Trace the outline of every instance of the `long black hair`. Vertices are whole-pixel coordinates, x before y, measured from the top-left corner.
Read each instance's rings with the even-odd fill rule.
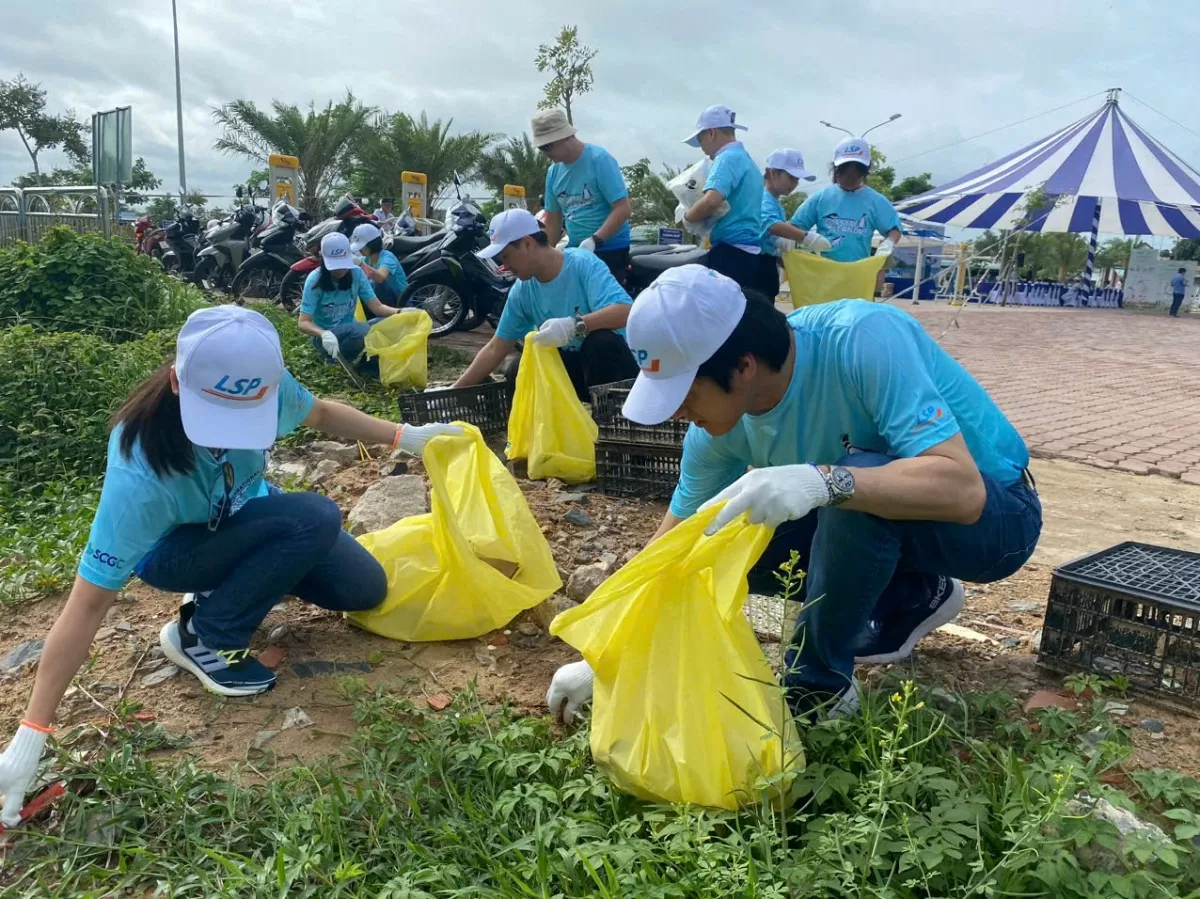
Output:
[[[173,474],[189,474],[194,468],[193,444],[187,437],[182,424],[179,398],[171,388],[171,363],[166,363],[136,386],[125,402],[112,416],[110,428],[121,426],[119,449],[124,458],[131,459],[135,445],[139,445],[153,472],[160,478]]]
[[[323,260],[319,270],[318,285],[318,289],[331,292],[348,290],[352,287],[354,282],[352,277],[345,278],[340,281],[335,281],[330,271],[325,265]]]

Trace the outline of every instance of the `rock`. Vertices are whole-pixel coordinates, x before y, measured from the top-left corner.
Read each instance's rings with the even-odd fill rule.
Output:
[[[270,740],[277,736],[278,731],[272,730],[259,730],[256,734],[251,743],[251,749],[261,751]]]
[[[1162,732],[1155,732],[1150,734],[1150,739],[1154,741],[1161,741],[1167,739],[1167,735]]]
[[[1170,840],[1161,828],[1151,822],[1144,822],[1131,812],[1116,806],[1104,798],[1092,797],[1086,793],[1081,793],[1079,798],[1070,800],[1066,804],[1064,809],[1067,815],[1082,816],[1090,815],[1112,824],[1124,838],[1134,835],[1148,839],[1153,842],[1167,844]]]
[[[591,516],[581,508],[576,507],[569,510],[563,517],[563,521],[580,528],[590,529],[596,527],[595,522]]]
[[[489,641],[489,647],[505,646],[509,642],[508,637],[502,633],[493,636]]]
[[[577,602],[583,602],[606,580],[610,573],[608,568],[602,563],[579,566],[571,576],[567,584],[566,592],[568,598]]]
[[[286,624],[280,624],[273,627],[269,632],[267,638],[268,645],[279,645],[284,643],[291,637],[292,633],[291,628]]]
[[[306,728],[312,726],[313,722],[310,716],[302,709],[298,707],[293,707],[285,712],[281,728],[283,730],[295,728]]]
[[[317,463],[308,479],[313,484],[319,486],[338,473],[341,469],[339,463],[331,459],[325,459]]]
[[[968,640],[974,642],[995,644],[997,641],[991,637],[973,629],[951,623],[939,626],[936,630],[940,633]]]
[[[1129,704],[1112,701],[1107,701],[1102,709],[1104,713],[1115,716],[1123,716],[1129,713]]]
[[[451,697],[446,694],[436,694],[427,697],[427,703],[432,710],[437,711],[441,711],[449,707],[452,701]]]
[[[601,555],[599,564],[603,565],[611,572],[616,568],[618,559],[616,554],[611,552],[606,552]]]
[[[1055,692],[1047,691],[1037,691],[1025,702],[1024,709],[1026,713],[1037,709],[1054,707],[1072,711],[1076,710],[1078,706],[1077,700]]]
[[[628,550],[623,556],[621,560],[622,567],[623,566],[630,563],[638,554],[640,550]]]
[[[141,686],[146,687],[152,687],[163,683],[174,676],[179,673],[179,668],[174,665],[164,665],[142,678],[141,682]]]
[[[115,636],[116,632],[115,628],[111,627],[102,627],[95,634],[94,640],[99,641],[106,640]]]
[[[361,460],[357,446],[344,444],[333,441],[315,441],[304,448],[305,455],[312,461],[318,463],[326,461],[330,461],[341,467],[355,464]]]
[[[1043,604],[1036,601],[1010,601],[1005,604],[1010,611],[1022,613],[1037,612],[1043,610]]]
[[[553,496],[553,502],[561,504],[575,504],[586,505],[589,501],[589,496],[581,492],[570,492],[566,493],[561,493]]]
[[[1103,728],[1098,726],[1080,736],[1080,740],[1086,750],[1093,752],[1098,752],[1107,735]]]
[[[1005,637],[1001,639],[1001,645],[1005,648],[1013,649],[1019,647],[1022,642],[1020,638],[1009,636],[1011,637]]]
[[[519,633],[525,636],[533,637],[538,636],[542,633],[541,629],[536,625],[529,621],[521,621],[517,627]]]
[[[277,478],[292,478],[298,480],[303,480],[310,467],[305,463],[300,461],[290,461],[281,463],[274,468],[272,472]]]
[[[125,633],[132,632],[133,628],[132,624],[127,620],[122,619],[114,624],[113,628],[118,631],[127,632]]]
[[[1158,719],[1148,718],[1140,721],[1139,726],[1144,730],[1152,734],[1159,734],[1164,732],[1164,722]]]
[[[274,670],[283,662],[286,657],[286,651],[283,647],[275,645],[276,646],[269,646],[256,656],[259,662],[269,669]]]
[[[18,645],[0,660],[0,672],[17,672],[37,663],[42,653],[44,645],[44,639],[38,639],[23,642]]]
[[[407,474],[408,470],[408,464],[403,461],[395,461],[388,459],[380,467],[380,477],[393,477]]]
[[[1030,640],[1031,648],[1035,653],[1040,651],[1040,645],[1042,640],[1043,632],[1042,628],[1038,628],[1034,633]]]
[[[355,536],[381,530],[404,518],[429,512],[429,506],[423,478],[413,475],[403,475],[379,481],[370,487],[360,498],[348,516],[349,532]]]

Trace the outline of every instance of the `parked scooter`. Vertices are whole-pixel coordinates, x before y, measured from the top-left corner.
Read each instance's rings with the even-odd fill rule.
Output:
[[[135,237],[136,253],[140,255],[149,255],[157,259],[161,259],[162,251],[159,245],[162,238],[163,229],[154,225],[149,215],[142,215],[135,221]]]
[[[270,223],[251,238],[251,255],[241,263],[230,286],[230,293],[239,300],[248,298],[271,299],[277,296],[281,282],[292,264],[303,256],[303,245],[298,237],[300,230],[309,220],[308,214],[280,200],[272,207]]]
[[[282,277],[276,296],[276,302],[289,312],[295,310],[299,303],[307,275],[321,265],[320,244],[325,235],[339,231],[349,237],[359,224],[377,222],[375,216],[366,212],[348,194],[343,196],[335,208],[332,216],[312,227],[299,238],[298,243],[303,249],[304,255],[292,263]]]
[[[683,244],[681,245],[653,245],[633,248],[630,258],[626,286],[627,291],[633,299],[661,274],[668,269],[688,264],[700,263],[707,251],[697,246]]]
[[[158,246],[161,251],[160,261],[168,273],[190,277],[195,268],[197,256],[201,249],[200,222],[191,206],[185,205],[180,207],[174,220],[164,224]]]
[[[228,291],[237,273],[250,254],[252,236],[262,226],[265,218],[265,209],[256,205],[242,205],[232,215],[207,230],[204,238],[207,245],[200,253],[193,277],[194,283],[205,290]]]

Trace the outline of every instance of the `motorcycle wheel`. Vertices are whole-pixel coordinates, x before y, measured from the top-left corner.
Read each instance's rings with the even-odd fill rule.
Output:
[[[283,278],[275,301],[284,309],[289,312],[295,312],[301,299],[305,282],[309,273],[303,273],[290,270]]]
[[[219,291],[223,286],[223,278],[215,260],[211,257],[205,257],[199,261],[193,272],[192,278],[194,285],[207,292]]]
[[[467,313],[467,302],[453,279],[445,275],[437,275],[409,285],[401,296],[400,305],[404,307],[424,309],[430,316],[433,322],[432,337],[441,337],[461,328]]]
[[[269,263],[260,263],[253,265],[243,265],[236,274],[230,287],[230,294],[240,301],[250,299],[274,299],[278,293],[285,272],[279,272],[279,264],[273,260]]]

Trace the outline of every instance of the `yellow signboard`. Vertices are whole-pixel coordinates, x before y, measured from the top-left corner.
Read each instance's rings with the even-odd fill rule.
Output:
[[[404,202],[411,214],[416,218],[424,217],[427,206],[427,176],[423,173],[404,171],[401,175],[404,193]]]
[[[517,185],[505,184],[503,188],[503,205],[505,209],[516,208],[527,208],[526,201],[526,191],[524,186]]]
[[[269,192],[273,202],[281,199],[293,206],[297,205],[297,185],[300,168],[300,162],[297,157],[279,154],[272,154],[268,156]]]

